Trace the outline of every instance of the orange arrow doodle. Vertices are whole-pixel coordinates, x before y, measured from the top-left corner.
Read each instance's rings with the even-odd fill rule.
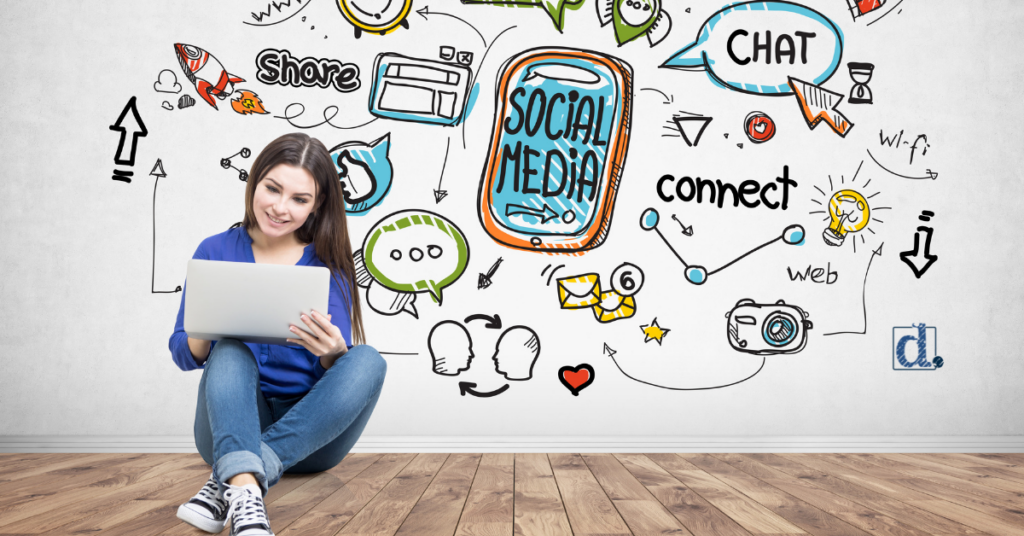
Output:
[[[836,109],[843,99],[844,95],[827,90],[821,87],[789,76],[788,83],[794,91],[810,129],[814,129],[823,121],[827,123],[835,133],[844,138],[851,128],[855,125],[847,119],[843,114]]]

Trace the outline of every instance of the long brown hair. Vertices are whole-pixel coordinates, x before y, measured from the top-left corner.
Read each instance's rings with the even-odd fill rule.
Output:
[[[327,148],[317,139],[301,133],[292,133],[281,136],[266,146],[254,160],[248,179],[245,196],[245,217],[240,224],[248,231],[258,226],[253,207],[253,201],[257,186],[271,169],[280,164],[285,164],[305,169],[314,178],[317,193],[314,208],[303,225],[295,231],[297,239],[303,243],[313,243],[317,255],[330,271],[336,283],[351,305],[350,315],[354,345],[366,343],[362,319],[359,294],[356,287],[354,258],[349,238],[345,204],[336,169]]]

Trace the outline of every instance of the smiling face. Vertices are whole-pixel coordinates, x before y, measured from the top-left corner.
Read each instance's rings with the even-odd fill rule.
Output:
[[[411,6],[411,0],[338,0],[343,14],[358,26],[370,31],[387,29],[396,24],[406,16]]]
[[[621,0],[619,8],[622,21],[631,26],[640,26],[656,15],[656,10],[657,6],[655,0]]]
[[[260,229],[265,236],[276,238],[285,236],[300,228],[313,210],[316,192],[314,178],[306,169],[285,164],[279,164],[268,171],[256,188],[253,198],[253,210]]]

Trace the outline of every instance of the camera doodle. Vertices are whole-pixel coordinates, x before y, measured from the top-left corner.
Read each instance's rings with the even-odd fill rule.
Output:
[[[796,306],[788,305],[781,299],[774,304],[759,304],[750,299],[744,299],[739,301],[733,309],[725,314],[728,320],[727,333],[730,345],[737,351],[757,355],[791,354],[800,352],[807,345],[807,333],[813,326],[808,313]]]

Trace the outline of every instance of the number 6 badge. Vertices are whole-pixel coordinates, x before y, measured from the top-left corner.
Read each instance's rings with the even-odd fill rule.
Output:
[[[632,101],[632,70],[629,65],[613,57],[589,51],[558,48],[541,48],[526,51],[508,60],[500,70],[496,86],[496,111],[486,164],[483,170],[478,199],[481,224],[489,235],[498,242],[513,248],[544,252],[580,253],[599,246],[607,237],[628,145]]]

